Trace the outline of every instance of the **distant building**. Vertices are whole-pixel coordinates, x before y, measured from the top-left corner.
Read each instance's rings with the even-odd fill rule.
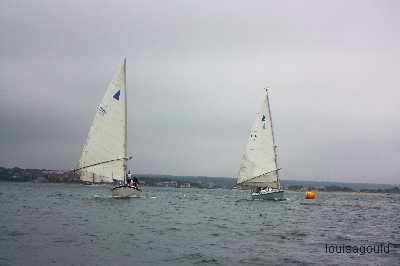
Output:
[[[156,183],[157,186],[166,187],[178,187],[178,185],[176,181],[162,181],[164,182],[160,182]]]
[[[191,184],[189,183],[182,183],[181,185],[180,183],[180,188],[190,188],[191,186]]]
[[[46,174],[57,175],[61,175],[69,171],[59,170],[43,170],[42,173]]]

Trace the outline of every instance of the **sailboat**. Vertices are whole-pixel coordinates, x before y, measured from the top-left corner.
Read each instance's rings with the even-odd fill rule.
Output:
[[[245,151],[242,157],[240,165],[239,175],[236,183],[243,189],[251,189],[251,199],[274,200],[283,200],[284,191],[281,187],[279,173],[277,154],[277,145],[275,144],[275,140],[272,122],[272,118],[270,109],[269,100],[268,89],[265,89],[266,93],[261,105],[260,111],[256,115],[255,121],[251,129]]]
[[[126,59],[125,59],[111,81],[101,102],[97,107],[97,110],[87,137],[86,143],[83,147],[78,168],[74,171],[79,173],[81,183],[88,184],[114,183],[116,185],[112,190],[112,197],[127,197],[140,195],[141,190],[136,186],[131,186],[127,184],[127,161],[133,157],[128,157],[127,148],[127,104],[126,81]]]

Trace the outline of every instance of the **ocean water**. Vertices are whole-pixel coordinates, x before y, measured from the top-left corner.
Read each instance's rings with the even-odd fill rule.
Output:
[[[276,202],[248,200],[248,192],[236,190],[222,190],[161,188],[145,187],[143,198],[115,199],[110,198],[110,186],[87,186],[74,184],[22,183],[1,182],[0,187],[0,265],[323,265],[400,265],[400,195],[340,193],[318,193],[317,201],[305,202],[301,193],[286,192],[287,201]],[[388,253],[365,253],[328,253],[326,245],[340,245],[363,246],[392,242]]]

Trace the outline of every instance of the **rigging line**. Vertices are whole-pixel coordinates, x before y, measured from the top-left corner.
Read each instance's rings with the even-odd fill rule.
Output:
[[[250,179],[245,180],[245,181],[238,183],[239,184],[246,182],[247,182],[254,179],[262,176],[265,175],[275,172],[277,172],[283,168],[277,168],[279,169],[272,170],[268,172],[261,174]]]
[[[128,160],[132,159],[132,156],[128,157],[125,157],[109,160],[101,162],[86,166],[71,170],[73,171],[77,171],[87,168],[99,165],[108,163],[120,160]]]

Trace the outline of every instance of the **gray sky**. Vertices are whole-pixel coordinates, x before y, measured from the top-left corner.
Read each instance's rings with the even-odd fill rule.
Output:
[[[236,176],[249,131],[260,103],[263,86],[271,86],[271,104],[283,178],[292,179],[386,183],[400,183],[400,89],[400,36],[400,3],[396,1],[180,1],[77,0],[69,1],[38,0],[31,1],[1,0],[0,8],[0,165],[37,168],[70,169],[75,167],[95,112],[109,82],[123,58],[127,57],[127,76],[129,115],[129,150],[136,157],[131,164],[139,173],[158,173],[184,175]]]

